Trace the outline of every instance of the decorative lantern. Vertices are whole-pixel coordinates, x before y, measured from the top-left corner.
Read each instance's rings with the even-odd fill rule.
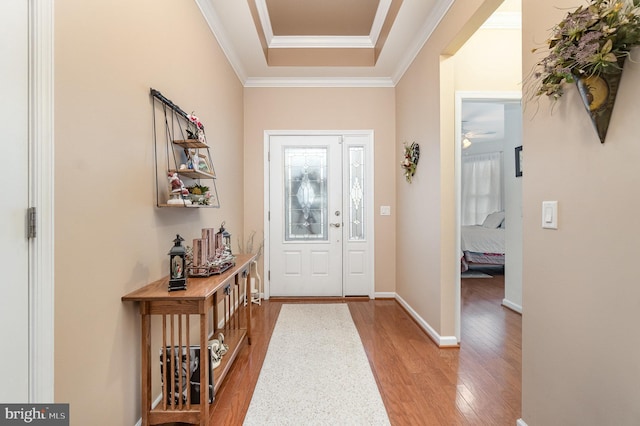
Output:
[[[221,223],[219,232],[216,235],[216,248],[222,248],[222,251],[227,252],[231,255],[231,234],[224,228],[225,222]]]
[[[187,286],[186,257],[186,250],[180,243],[185,240],[177,233],[174,244],[169,253],[170,260],[169,264],[170,268],[169,283],[168,291],[182,290],[186,290]]]
[[[225,247],[229,254],[232,254],[231,243],[231,235],[226,229],[222,228],[221,228],[223,240],[223,243]]]

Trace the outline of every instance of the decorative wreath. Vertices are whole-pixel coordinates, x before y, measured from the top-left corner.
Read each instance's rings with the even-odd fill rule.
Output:
[[[404,143],[404,158],[401,165],[404,170],[405,179],[410,183],[412,182],[412,177],[414,176],[419,159],[420,155],[420,151],[418,143],[414,142],[410,145],[407,145],[407,143]]]

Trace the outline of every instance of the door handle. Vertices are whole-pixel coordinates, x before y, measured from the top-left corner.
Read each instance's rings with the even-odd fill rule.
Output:
[[[329,225],[332,227],[338,228],[342,225],[339,223],[330,223]]]

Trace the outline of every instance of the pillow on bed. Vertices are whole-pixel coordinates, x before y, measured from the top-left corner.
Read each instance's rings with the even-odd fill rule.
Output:
[[[503,222],[505,218],[505,214],[503,210],[498,212],[494,212],[488,215],[483,222],[482,227],[494,229],[498,228]]]

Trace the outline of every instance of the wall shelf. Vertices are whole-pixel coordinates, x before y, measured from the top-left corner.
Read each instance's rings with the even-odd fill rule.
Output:
[[[154,130],[153,134],[156,180],[156,207],[220,208],[220,204],[216,184],[216,175],[211,155],[211,147],[207,142],[203,124],[197,128],[187,113],[155,89],[149,89],[153,102],[153,118]],[[178,191],[173,192],[169,179],[175,173],[185,189],[197,185],[208,188],[208,204],[201,204],[196,201],[192,204],[191,195],[184,195]],[[194,138],[197,129],[199,138]]]

